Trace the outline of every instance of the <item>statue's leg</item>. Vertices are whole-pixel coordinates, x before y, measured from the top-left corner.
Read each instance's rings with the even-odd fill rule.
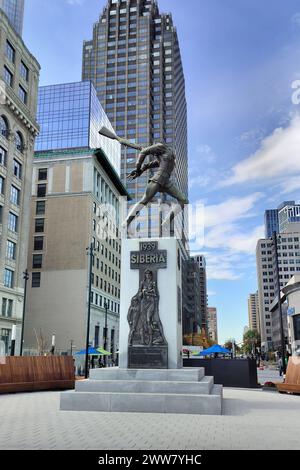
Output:
[[[176,199],[178,203],[178,204],[175,209],[171,211],[165,219],[162,224],[163,225],[167,224],[170,220],[171,218],[175,218],[180,212],[185,210],[184,209],[185,205],[189,204],[189,202],[187,198],[174,184],[170,183],[164,187],[164,193],[169,195]]]
[[[136,204],[133,207],[129,213],[124,224],[124,225],[128,227],[134,219],[138,216],[140,212],[152,199],[159,190],[161,186],[157,183],[153,182],[149,182],[146,188],[146,190],[142,199]]]
[[[170,183],[164,187],[164,192],[169,195],[175,198],[178,202],[182,210],[183,208],[184,210],[184,206],[188,204],[189,204],[189,202],[187,198],[174,184]]]

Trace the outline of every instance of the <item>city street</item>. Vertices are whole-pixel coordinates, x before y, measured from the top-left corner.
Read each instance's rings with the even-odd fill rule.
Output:
[[[212,416],[110,413],[64,412],[59,411],[59,392],[30,393],[0,396],[1,417],[0,428],[0,449],[45,449],[125,450],[138,449],[143,450],[164,449],[168,450],[253,449],[300,449],[300,396],[285,395],[272,391],[241,389],[224,389],[224,405],[223,416]]]

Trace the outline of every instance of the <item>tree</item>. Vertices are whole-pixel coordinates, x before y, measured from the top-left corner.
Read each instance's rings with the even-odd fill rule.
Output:
[[[231,350],[232,352],[233,346],[233,342],[230,338],[230,340],[227,340],[224,345],[225,348]],[[239,347],[235,341],[234,342],[235,348],[235,352],[238,353],[242,352],[241,351],[241,348]]]
[[[256,330],[249,330],[244,334],[243,343],[243,349],[246,354],[256,354],[256,350],[257,348],[261,348],[261,338],[259,332]]]

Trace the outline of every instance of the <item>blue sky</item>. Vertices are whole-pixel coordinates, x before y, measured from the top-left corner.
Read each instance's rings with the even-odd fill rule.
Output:
[[[255,257],[256,241],[264,234],[263,225],[264,209],[277,207],[283,200],[299,199],[300,169],[300,104],[292,101],[292,84],[300,79],[300,0],[224,0],[159,0],[160,11],[172,12],[179,35],[185,74],[188,105],[190,183],[190,201],[205,204],[205,237],[203,245],[200,235],[191,245],[193,252],[204,252],[207,256],[209,280],[209,304],[218,308],[220,342],[233,337],[241,341],[244,327],[247,323],[247,295],[257,289]],[[107,1],[100,0],[26,0],[24,40],[41,65],[41,85],[76,81],[81,79],[81,56],[83,40],[92,38],[92,26]]]

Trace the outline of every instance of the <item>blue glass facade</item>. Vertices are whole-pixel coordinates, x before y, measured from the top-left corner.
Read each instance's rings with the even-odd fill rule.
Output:
[[[106,138],[99,134],[99,130],[103,125],[112,130],[111,124],[100,103],[93,85],[88,81],[81,82],[53,85],[47,86],[39,88],[38,108],[37,119],[41,129],[39,137],[36,140],[35,149],[37,152],[75,148],[87,148],[91,149],[102,148],[119,176],[120,170],[121,147],[119,143]]]
[[[24,9],[24,4],[25,0],[0,0],[0,7],[5,13],[8,17],[11,24],[19,35],[22,36],[23,25]]]
[[[274,232],[279,233],[279,228],[278,211],[277,209],[274,209],[270,210],[266,210],[265,213],[265,238],[271,238]]]

